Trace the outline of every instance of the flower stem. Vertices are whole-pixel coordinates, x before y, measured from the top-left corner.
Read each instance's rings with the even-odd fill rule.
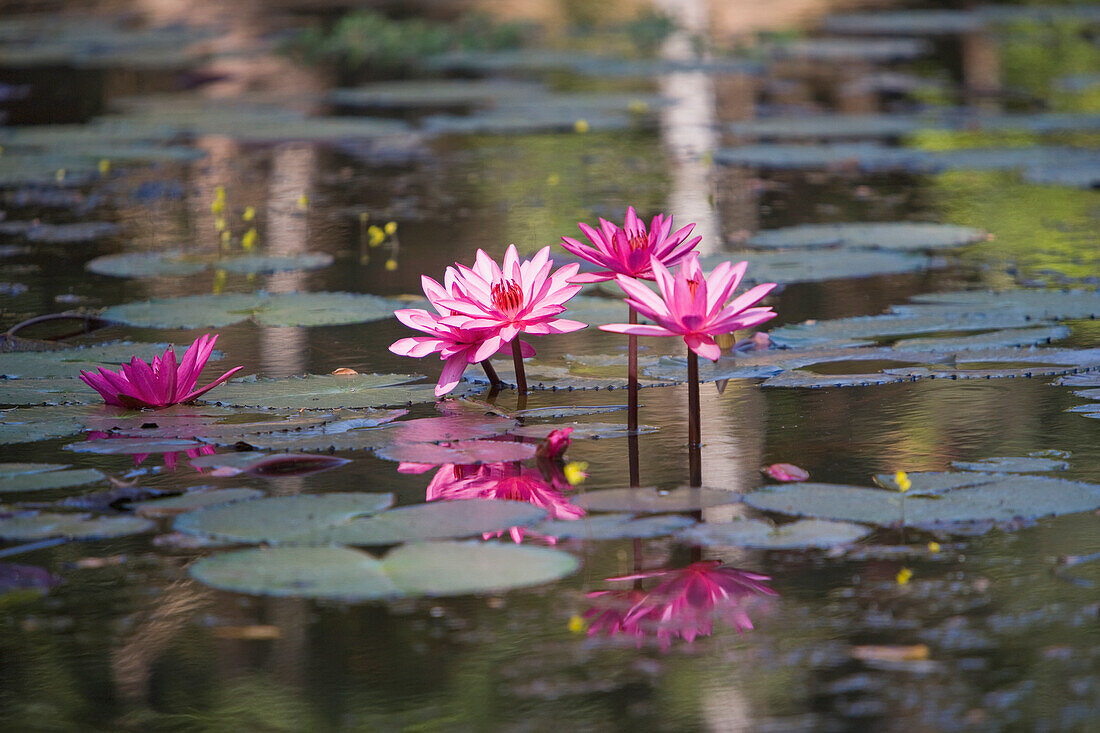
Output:
[[[528,389],[521,350],[521,345],[518,337],[512,341],[512,345],[514,368],[519,396],[527,396]]]
[[[640,474],[638,436],[638,400],[637,335],[628,335],[628,452],[630,487],[640,487]],[[632,307],[628,307],[630,324],[637,324],[638,318],[637,313]]]
[[[502,383],[495,369],[488,358],[480,362],[480,363],[491,385],[494,389],[498,389]]]
[[[700,452],[701,442],[699,384],[698,369],[698,358],[695,352],[688,348],[688,436],[690,479],[690,485],[694,487],[701,486],[701,457]]]

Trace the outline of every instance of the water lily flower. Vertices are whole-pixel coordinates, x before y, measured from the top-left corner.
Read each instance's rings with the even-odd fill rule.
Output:
[[[540,460],[553,461],[560,461],[565,451],[569,446],[571,442],[571,433],[575,430],[571,427],[566,427],[553,430],[549,434],[538,447],[537,456]]]
[[[154,357],[151,365],[135,356],[117,372],[100,367],[97,374],[84,370],[80,374],[80,379],[101,394],[107,404],[134,409],[167,407],[172,405],[189,403],[227,380],[243,367],[234,367],[201,389],[195,389],[198,378],[212,352],[218,336],[206,334],[193,341],[178,365],[171,345],[162,355]]]
[[[601,218],[599,231],[580,221],[578,226],[593,245],[584,244],[575,239],[563,236],[561,245],[573,254],[604,269],[591,273],[581,273],[573,277],[573,282],[582,283],[608,281],[619,275],[651,280],[655,278],[650,259],[655,258],[667,267],[676,266],[702,239],[698,236],[688,239],[695,225],[690,224],[672,233],[673,216],[655,215],[648,228],[643,220],[639,219],[632,205],[627,210],[623,228]]]
[[[769,307],[752,307],[776,287],[776,283],[762,283],[726,303],[741,281],[747,267],[747,262],[733,263],[723,262],[708,275],[703,274],[697,253],[692,252],[687,255],[674,275],[655,256],[650,259],[660,294],[655,293],[638,279],[621,275],[616,275],[616,281],[628,295],[627,304],[656,324],[611,324],[598,326],[601,330],[643,336],[681,336],[692,352],[715,362],[720,356],[722,351],[713,337],[759,324],[778,315]]]

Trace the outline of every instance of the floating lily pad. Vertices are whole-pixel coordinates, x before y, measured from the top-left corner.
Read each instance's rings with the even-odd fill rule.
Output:
[[[373,83],[358,87],[331,90],[327,96],[329,102],[338,106],[389,109],[431,108],[466,106],[480,106],[504,100],[522,98],[536,98],[547,93],[547,88],[541,84],[494,79],[424,79]]]
[[[709,270],[724,261],[748,261],[745,283],[777,282],[784,284],[870,277],[922,271],[940,265],[928,256],[916,253],[885,251],[857,251],[838,249],[789,252],[743,252],[708,255],[700,260],[704,269]]]
[[[295,543],[299,544],[322,543],[332,530],[357,518],[379,512],[392,505],[394,498],[390,493],[330,493],[326,494],[265,498],[187,513],[176,519],[174,528],[185,533],[205,536],[220,540],[247,543]]]
[[[570,423],[536,424],[525,425],[509,430],[509,434],[538,439],[544,439],[553,431],[564,428],[573,428],[570,438],[575,440],[588,439],[604,439],[626,437],[631,434],[626,424],[604,423],[586,423],[574,422]],[[636,434],[643,434],[655,432],[660,428],[649,425],[639,425]]]
[[[151,518],[173,516],[186,512],[234,502],[257,499],[265,495],[262,491],[254,488],[237,488],[189,492],[176,497],[133,503],[130,507],[140,516]]]
[[[1072,131],[1092,131],[1100,129],[1100,115],[1086,113],[976,114],[963,110],[950,110],[933,113],[888,115],[884,114],[852,115],[817,114],[789,117],[766,118],[729,124],[726,128],[734,134],[769,139],[866,139],[882,137],[898,137],[926,130],[984,131],[991,132],[1018,131],[1045,133]]]
[[[780,59],[794,59],[825,62],[854,61],[882,62],[914,59],[924,55],[930,50],[930,46],[926,41],[919,39],[866,39],[818,38],[798,40],[786,43],[775,44],[766,50],[772,57]]]
[[[769,332],[770,339],[777,345],[788,348],[856,346],[872,343],[879,339],[925,333],[984,331],[1037,325],[1038,315],[1013,310],[991,311],[975,308],[966,312],[955,309],[923,308],[876,316],[862,316],[781,326]]]
[[[782,525],[775,525],[761,520],[741,519],[726,523],[708,523],[698,524],[677,534],[677,538],[692,544],[706,546],[730,546],[777,550],[784,549],[827,549],[852,543],[869,534],[871,529],[856,523],[819,520],[802,520]]]
[[[574,503],[589,511],[600,511],[642,513],[671,513],[693,511],[741,502],[741,494],[734,492],[703,488],[683,487],[671,490],[660,490],[653,488],[622,488],[588,492],[578,495]]]
[[[506,461],[519,461],[534,457],[537,449],[533,443],[526,443],[486,440],[467,440],[443,445],[431,443],[391,444],[376,449],[375,454],[381,458],[394,461],[439,465],[448,463],[465,465]]]
[[[81,432],[88,408],[54,407],[33,407],[0,411],[0,444],[33,442],[72,435]]]
[[[918,338],[901,340],[895,343],[895,348],[910,350],[925,350],[949,352],[975,350],[985,350],[990,348],[1041,345],[1066,338],[1072,331],[1067,327],[1058,325],[1032,328],[1006,329],[968,336],[936,338]]]
[[[386,545],[427,540],[460,538],[505,530],[514,527],[531,525],[545,518],[546,510],[526,502],[489,499],[462,499],[395,508],[369,517],[356,518],[331,529],[325,536],[327,542],[348,545]]]
[[[383,374],[358,374],[354,375],[311,375],[281,379],[250,379],[232,380],[203,395],[203,401],[221,405],[281,409],[310,409],[367,408],[435,401],[434,384],[409,384],[423,378],[415,375]]]
[[[104,319],[129,325],[153,328],[186,328],[221,327],[249,319],[266,326],[318,326],[369,322],[392,317],[394,309],[403,307],[404,303],[372,295],[336,292],[269,294],[260,292],[254,294],[198,295],[146,301],[108,307],[102,315]]]
[[[0,539],[11,541],[25,541],[61,537],[77,540],[108,538],[140,533],[151,530],[154,526],[149,520],[130,516],[95,516],[87,514],[67,514],[27,511],[8,515],[0,514]]]
[[[207,263],[187,256],[178,250],[164,252],[141,252],[99,256],[87,262],[84,267],[91,272],[102,275],[117,277],[185,277],[208,269]]]
[[[578,520],[558,520],[543,522],[532,529],[536,533],[561,539],[601,540],[662,537],[676,532],[696,523],[691,518],[676,514],[656,515],[638,518],[632,514],[611,513],[586,516]]]
[[[917,495],[930,495],[943,493],[955,489],[983,485],[1005,477],[997,474],[980,474],[963,471],[956,472],[918,472],[906,473],[911,484],[906,496]],[[900,492],[896,479],[896,474],[884,473],[873,476],[875,484],[885,489]]]
[[[509,99],[485,111],[469,115],[432,115],[421,120],[425,130],[435,133],[464,134],[510,134],[546,131],[572,132],[578,120],[584,120],[592,132],[627,128],[634,122],[635,112],[648,112],[664,106],[665,102],[661,97],[642,94],[577,93],[573,94],[549,93],[528,100],[523,98]]]
[[[304,271],[318,270],[330,266],[334,260],[333,256],[327,253],[317,252],[308,252],[291,256],[253,255],[217,260],[210,265],[215,268],[238,274],[269,274],[281,272]]]
[[[1100,292],[1076,290],[1055,291],[1051,290],[1013,290],[1000,292],[986,291],[967,291],[932,293],[913,296],[911,300],[922,305],[910,306],[896,306],[892,309],[902,315],[926,313],[934,314],[938,305],[941,313],[948,314],[978,310],[1022,314],[1035,320],[1046,319],[1059,320],[1100,318]]]
[[[564,418],[621,411],[629,409],[627,405],[578,405],[576,406],[563,406],[559,407],[551,406],[520,410],[513,413],[518,419],[526,420],[560,419]]]
[[[115,223],[90,221],[64,224],[57,224],[35,223],[22,232],[23,237],[31,241],[52,244],[76,244],[90,242],[116,235],[121,231],[121,227]],[[12,225],[17,222],[7,222]]]
[[[978,461],[957,461],[952,463],[952,467],[964,471],[1015,473],[1036,473],[1067,470],[1069,466],[1068,462],[1051,458],[1035,457],[1003,457],[999,458],[990,458]]]
[[[948,528],[961,523],[1007,524],[1015,521],[1093,510],[1100,506],[1100,486],[1052,478],[1016,475],[1003,477],[977,486],[956,489],[932,496],[907,496],[891,491],[850,486],[810,483],[773,485],[745,495],[745,503],[758,509],[791,515],[892,526],[902,521],[903,501],[905,525]]]
[[[95,469],[83,469],[65,470],[67,466],[60,464],[0,464],[0,493],[44,490],[79,486],[103,480],[105,475]],[[28,470],[28,466],[35,467]]]
[[[978,229],[953,225],[912,222],[888,223],[818,224],[796,226],[759,232],[748,241],[748,246],[760,248],[786,248],[797,249],[831,247],[840,247],[895,250],[926,250],[955,247],[987,240],[988,233]]]
[[[95,371],[98,366],[116,370],[123,363],[129,363],[134,356],[147,362],[164,353],[168,344],[114,342],[102,345],[60,349],[47,351],[0,352],[0,375],[9,379],[20,377],[42,378],[77,377],[82,370]],[[182,358],[187,348],[185,344],[174,349],[177,359]],[[216,362],[225,356],[221,351],[213,351],[210,358]],[[9,385],[0,383],[0,389]]]
[[[551,548],[481,543],[433,542],[400,546],[392,550],[381,560],[351,548],[323,547],[265,548],[217,554],[194,563],[189,572],[199,581],[218,588],[250,594],[349,600],[369,600],[407,596],[438,596],[497,591],[549,582],[574,572],[578,561],[567,553]]]
[[[561,70],[600,77],[617,76],[649,76],[682,72],[701,71],[713,73],[760,73],[761,64],[738,58],[700,58],[677,60],[653,59],[627,59],[551,49],[523,49],[490,52],[474,51],[456,51],[430,57],[427,61],[428,67],[437,70],[490,73],[509,72],[535,72]]]
[[[93,453],[105,455],[133,455],[181,452],[200,448],[204,445],[197,441],[181,439],[161,438],[138,438],[120,437],[116,438],[97,439],[65,445],[63,449],[81,453]]]

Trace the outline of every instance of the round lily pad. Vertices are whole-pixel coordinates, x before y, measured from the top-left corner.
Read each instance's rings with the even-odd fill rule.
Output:
[[[179,251],[167,251],[165,252],[139,252],[100,256],[89,261],[84,265],[88,271],[105,276],[142,278],[143,277],[185,277],[206,270],[208,266],[206,262],[190,257]]]
[[[1067,470],[1070,464],[1066,461],[1041,457],[1001,457],[984,459],[979,461],[957,461],[952,463],[952,467],[965,471],[1016,473],[1036,473]]]
[[[88,408],[54,407],[37,407],[13,409],[0,411],[0,444],[23,443],[68,436],[81,432]],[[6,381],[16,380],[0,380],[0,387]]]
[[[628,409],[627,405],[579,405],[575,406],[550,406],[520,410],[513,413],[517,418],[524,420],[546,420],[622,411]]]
[[[102,403],[102,397],[79,379],[71,378],[58,378],[54,379],[0,379],[0,404],[11,405],[60,405],[64,404],[79,405]],[[3,413],[12,417],[15,413]],[[0,436],[4,432],[0,428]]]
[[[677,538],[695,545],[749,547],[763,549],[828,549],[849,544],[869,534],[871,530],[865,526],[853,523],[810,519],[777,526],[761,520],[743,519],[727,523],[698,524],[677,534]]]
[[[260,379],[252,378],[230,381],[205,394],[201,400],[210,403],[240,407],[306,409],[368,408],[434,401],[434,384],[409,384],[423,378],[415,375],[385,374],[358,374],[354,375],[310,375],[280,379]]]
[[[997,330],[974,335],[936,338],[919,338],[905,339],[895,343],[896,348],[910,350],[955,351],[980,350],[1003,347],[1043,345],[1068,337],[1072,330],[1066,326],[1056,325],[1031,328],[1018,328]]]
[[[489,499],[463,499],[435,502],[393,509],[368,517],[356,518],[331,529],[326,536],[326,541],[346,545],[386,545],[426,540],[462,538],[533,524],[546,517],[546,510],[526,502]]]
[[[574,572],[577,560],[567,553],[550,548],[484,543],[432,542],[397,547],[380,560],[354,549],[339,547],[299,547],[265,548],[215,554],[194,564],[190,570],[193,577],[213,587],[249,594],[349,600],[369,600],[410,596],[440,596],[497,591],[549,582]]]
[[[357,87],[332,90],[327,96],[329,102],[336,105],[350,107],[400,109],[419,108],[433,108],[484,105],[506,99],[528,98],[535,99],[548,93],[546,87],[540,84],[494,79],[438,79],[410,80],[404,79],[399,81],[374,83]]]
[[[253,255],[218,260],[210,264],[214,268],[238,274],[269,274],[283,272],[320,270],[333,264],[334,259],[331,254],[320,252],[308,252],[291,256]]]
[[[759,232],[748,241],[748,246],[759,248],[778,248],[807,249],[831,247],[917,251],[956,247],[986,240],[989,236],[987,232],[977,229],[955,225],[912,222],[890,223],[809,224]]]
[[[929,269],[938,263],[920,253],[880,250],[822,249],[791,252],[760,252],[724,253],[701,258],[702,267],[708,271],[724,261],[748,261],[745,283],[779,282],[785,284],[871,277],[921,271]]]
[[[589,515],[577,520],[558,520],[543,522],[532,529],[536,533],[561,539],[600,540],[661,537],[674,533],[696,523],[689,517],[672,514],[663,514],[636,518],[633,514],[619,513]]]
[[[624,488],[603,490],[583,493],[576,498],[575,503],[588,511],[600,511],[642,513],[669,513],[693,511],[711,507],[741,502],[741,493],[704,488],[682,487],[673,490],[660,490],[653,488]]]
[[[327,494],[265,498],[187,513],[177,518],[174,526],[177,531],[234,542],[251,543],[317,544],[325,542],[332,529],[362,516],[376,513],[392,505],[394,498],[390,493],[331,493]]]
[[[84,469],[64,470],[68,466],[53,464],[0,464],[0,493],[45,490],[78,486],[96,482],[104,479],[104,474],[95,469]],[[18,469],[19,466],[33,466],[33,469]]]
[[[112,369],[129,362],[135,356],[147,362],[164,353],[168,345],[143,343],[115,342],[102,345],[44,351],[17,351],[0,353],[0,375],[9,379],[20,377],[41,378],[62,378],[78,377],[82,370],[95,371],[98,366]],[[181,359],[188,346],[175,346],[176,359]],[[216,361],[225,357],[221,351],[214,351],[209,359]]]
[[[263,492],[257,489],[240,487],[228,489],[200,491],[192,491],[176,497],[134,503],[130,505],[137,515],[149,518],[172,516],[198,509],[240,501],[256,499],[264,496]]]
[[[571,423],[549,423],[525,425],[509,430],[509,434],[530,438],[545,439],[551,432],[564,428],[573,428],[569,438],[574,440],[616,438],[629,436],[630,432],[626,424],[610,423],[586,423],[575,422]],[[649,425],[639,425],[636,434],[643,434],[656,432],[659,428]]]
[[[394,310],[405,306],[402,302],[371,295],[339,292],[268,294],[262,292],[253,294],[207,294],[146,301],[108,307],[101,318],[129,325],[153,328],[185,328],[222,327],[251,318],[263,326],[314,326],[359,323],[391,318]]]
[[[11,541],[25,541],[61,537],[77,540],[83,540],[116,537],[149,531],[155,526],[147,519],[129,516],[95,516],[87,514],[66,514],[29,511],[10,514],[0,514],[0,539]]]
[[[378,457],[394,461],[409,462],[439,465],[447,463],[466,465],[507,461],[518,461],[534,457],[537,449],[536,445],[528,443],[487,440],[469,440],[446,444],[423,443],[391,444],[376,449],[375,453]]]

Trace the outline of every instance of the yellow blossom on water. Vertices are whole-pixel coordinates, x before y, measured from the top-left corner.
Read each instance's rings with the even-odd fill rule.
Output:
[[[212,289],[213,294],[217,295],[221,293],[226,282],[227,274],[225,270],[217,269],[215,273],[214,281]]]
[[[103,157],[98,163],[98,170],[101,175],[107,175],[110,171],[111,165],[109,160]]]
[[[385,224],[384,229],[385,234],[391,236],[396,233],[398,226],[396,222],[390,221]]]
[[[297,206],[300,210],[304,210],[308,208],[309,202],[307,195],[303,193],[297,200]]]
[[[253,220],[255,216],[255,208],[252,206],[247,206],[244,211],[242,215],[242,219],[247,222],[249,222]]]
[[[385,234],[381,228],[375,225],[371,225],[368,230],[369,240],[369,245],[373,247],[380,245],[385,240]]]
[[[560,178],[559,174],[555,173],[551,173],[547,178],[546,183],[550,186],[556,186],[560,184]]]
[[[588,132],[590,128],[588,121],[582,118],[577,120],[574,124],[574,128],[575,132],[583,134]]]
[[[941,545],[937,542],[933,541],[929,542],[927,546],[929,551],[933,553],[933,554],[941,552]]]
[[[215,194],[215,198],[211,206],[212,213],[219,215],[224,213],[226,205],[225,187],[220,185],[216,187]]]
[[[575,461],[567,463],[562,470],[566,479],[571,486],[576,486],[582,483],[589,476],[586,472],[589,464],[586,462],[580,462]]]
[[[895,482],[899,491],[903,493],[908,491],[913,486],[905,471],[897,471],[895,475]]]
[[[896,574],[896,580],[899,585],[903,586],[907,584],[913,576],[913,571],[904,567]]]
[[[359,220],[361,224],[365,224],[369,221],[370,217],[369,212],[360,212],[359,216]]]
[[[246,250],[251,250],[255,244],[258,235],[257,230],[253,227],[248,230],[242,237],[241,241],[242,247]]]
[[[628,105],[628,110],[634,114],[641,114],[646,113],[649,109],[649,105],[645,100],[639,99],[632,99]]]
[[[230,245],[231,237],[231,233],[227,230],[221,232],[221,244],[223,247],[227,247]]]
[[[58,182],[64,181],[67,172],[65,168],[60,168],[55,172],[55,177]]]
[[[580,634],[585,632],[587,628],[587,625],[585,621],[581,616],[575,614],[570,617],[567,626],[569,631],[575,634]]]
[[[226,219],[222,216],[215,216],[214,222],[215,230],[219,232],[225,232],[227,225]]]
[[[395,271],[398,267],[398,263],[396,259],[390,257],[385,263],[385,269],[388,271]]]

